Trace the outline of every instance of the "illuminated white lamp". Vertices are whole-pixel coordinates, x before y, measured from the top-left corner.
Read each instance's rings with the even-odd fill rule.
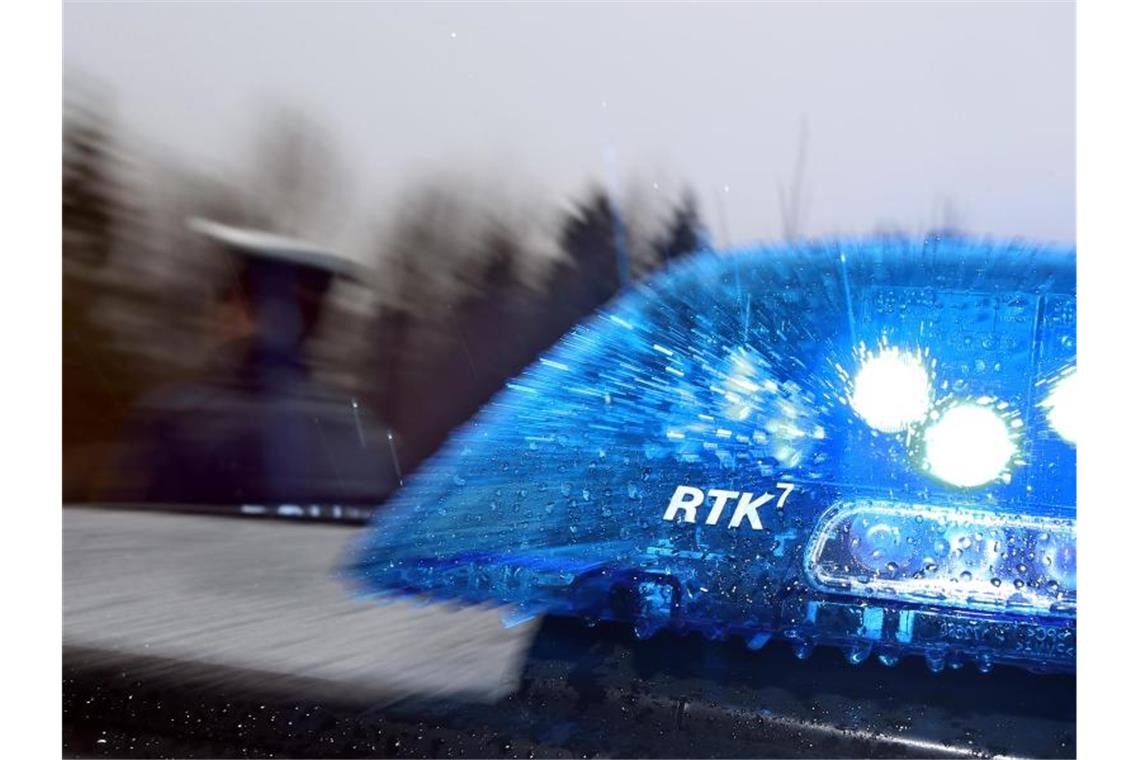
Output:
[[[1076,372],[1073,371],[1057,380],[1042,405],[1046,412],[1049,423],[1055,432],[1066,441],[1076,444],[1076,436],[1078,406],[1076,396]]]
[[[931,403],[931,389],[929,377],[920,354],[902,351],[896,347],[887,347],[865,359],[854,379],[850,400],[852,408],[871,427],[886,433],[898,433],[924,418]]]
[[[975,487],[994,481],[1006,471],[1017,451],[1016,438],[1010,426],[992,406],[971,402],[961,402],[948,407],[923,430],[923,453],[925,467],[938,479],[958,487]]]

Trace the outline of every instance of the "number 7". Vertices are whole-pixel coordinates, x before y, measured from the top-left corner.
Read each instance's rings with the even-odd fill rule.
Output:
[[[776,506],[777,509],[782,509],[789,495],[795,487],[793,483],[783,482],[778,482],[776,485],[777,488],[783,491],[778,500]]]

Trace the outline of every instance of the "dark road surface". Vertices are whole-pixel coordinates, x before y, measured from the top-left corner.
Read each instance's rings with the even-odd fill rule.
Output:
[[[1073,676],[1040,676],[1001,666],[986,676],[968,669],[932,675],[913,657],[890,669],[874,662],[850,667],[837,652],[823,651],[801,663],[778,641],[755,653],[740,645],[663,634],[642,642],[617,625],[590,628],[560,619],[503,629],[496,610],[396,604],[383,607],[351,597],[330,574],[353,528],[244,519],[68,508],[64,514],[64,756],[199,757],[442,756],[446,757],[611,756],[726,757],[1072,757],[1075,752],[1075,693]]]

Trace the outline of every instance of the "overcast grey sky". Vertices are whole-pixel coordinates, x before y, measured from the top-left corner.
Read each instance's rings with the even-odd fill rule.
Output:
[[[812,235],[867,232],[886,224],[916,230],[931,224],[948,201],[969,231],[1069,243],[1075,238],[1075,58],[1073,5],[1066,3],[767,3],[719,5],[600,4],[203,3],[67,4],[64,17],[65,73],[93,76],[112,89],[119,123],[160,150],[206,166],[239,165],[262,106],[282,100],[303,107],[326,126],[352,168],[356,200],[382,210],[407,179],[426,169],[469,166],[526,178],[559,203],[580,192],[587,179],[605,179],[604,150],[612,145],[620,175],[688,182],[698,191],[707,220],[721,234],[720,202],[733,243],[780,235],[778,188],[792,176],[802,118],[807,122],[805,233]]]

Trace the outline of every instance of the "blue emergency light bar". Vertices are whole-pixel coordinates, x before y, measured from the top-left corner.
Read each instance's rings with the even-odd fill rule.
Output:
[[[839,646],[857,663],[876,652],[886,665],[907,654],[923,654],[932,670],[973,660],[983,670],[1002,662],[1044,671],[1073,669],[1076,631],[1075,428],[1075,272],[1073,251],[951,238],[916,240],[891,238],[700,253],[636,286],[576,328],[489,403],[383,507],[351,551],[346,573],[363,592],[506,604],[519,616],[545,613],[630,622],[640,637],[666,627],[718,638],[736,634],[758,647],[775,634],[792,640],[801,656],[819,644]]]

